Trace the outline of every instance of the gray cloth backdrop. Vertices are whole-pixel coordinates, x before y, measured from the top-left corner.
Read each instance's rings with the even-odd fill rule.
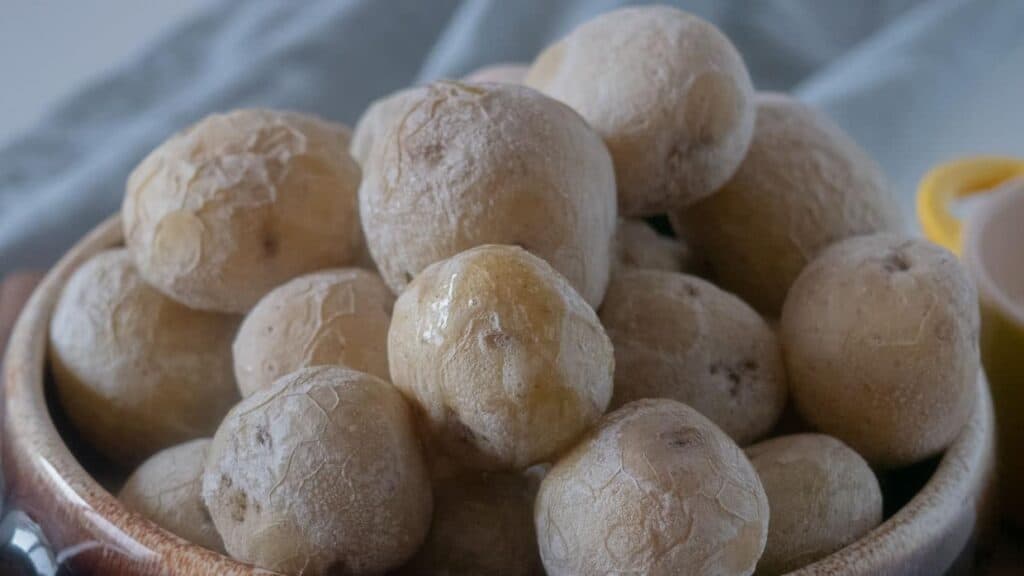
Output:
[[[15,268],[48,265],[88,229],[119,208],[127,173],[147,152],[173,132],[210,112],[245,106],[269,106],[313,112],[352,125],[369,101],[408,84],[462,75],[479,66],[500,61],[529,61],[540,49],[591,16],[632,2],[609,0],[389,0],[227,1],[218,3],[155,43],[135,60],[66,101],[26,136],[0,151],[0,275]],[[745,57],[757,87],[767,90],[784,90],[824,109],[880,160],[909,214],[915,182],[931,164],[964,154],[995,153],[1024,155],[1024,2],[1017,0],[879,0],[858,2],[785,0],[755,1],[670,1],[716,23],[731,37]]]

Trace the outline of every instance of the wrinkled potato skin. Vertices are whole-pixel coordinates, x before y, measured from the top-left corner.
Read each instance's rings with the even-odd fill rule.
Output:
[[[468,82],[522,84],[529,69],[529,65],[520,63],[503,63],[485,66],[478,69],[465,76],[464,80]]]
[[[435,483],[433,521],[426,541],[412,561],[401,570],[401,575],[418,576],[540,576],[544,574],[538,551],[532,513],[537,484],[525,475],[466,471]]]
[[[79,268],[68,280],[51,320],[49,352],[59,401],[80,435],[99,451],[118,463],[133,465],[163,448],[211,434],[238,397],[231,367],[231,342],[238,325],[238,317],[190,310],[149,287],[139,275],[127,250],[101,252]]]
[[[757,117],[752,144],[738,171],[721,190],[691,207],[673,213],[673,226],[708,263],[716,284],[740,296],[763,314],[777,317],[791,283],[822,248],[848,237],[879,232],[897,232],[902,226],[899,208],[878,165],[832,121],[808,106],[784,95],[761,93],[756,96]]]
[[[369,249],[385,281],[398,293],[426,266],[483,244],[519,245],[547,261],[566,278],[593,307],[600,303],[608,281],[616,219],[614,172],[608,152],[598,135],[571,109],[531,89],[507,84],[470,84],[446,81],[427,85],[406,101],[400,117],[382,141],[373,145],[359,194],[361,215]]]
[[[643,574],[652,576],[699,575],[720,576],[751,575],[765,545],[769,518],[768,501],[754,470],[738,446],[708,420],[686,405],[668,399],[635,401],[607,415],[591,434],[558,462],[541,483],[534,512],[542,561],[549,576],[624,574]]]
[[[667,5],[617,9],[588,21],[542,53],[534,62],[524,82],[575,108],[604,139],[614,160],[620,212],[625,216],[649,216],[690,204],[714,192],[736,171],[750,142],[754,124],[753,91],[750,77],[739,53],[726,37],[710,23]]]
[[[421,93],[422,89],[417,87],[412,87],[395,92],[372,102],[363,113],[355,125],[349,147],[349,152],[364,170],[371,155],[371,151],[375,143],[385,136],[396,121],[400,119],[407,101]]]
[[[130,175],[122,211],[126,242],[144,278],[162,292],[192,308],[244,314],[268,291],[295,276],[321,269],[346,265],[357,259],[361,241],[356,195],[360,179],[360,167],[347,153],[350,133],[346,127],[297,113],[262,110],[241,110],[210,116],[170,138],[148,155]]]
[[[202,438],[162,450],[148,459],[134,471],[118,494],[118,498],[128,509],[138,512],[163,528],[190,542],[224,554],[223,543],[202,500],[202,477],[210,439]]]
[[[745,451],[759,477],[767,495],[771,511],[766,549],[757,566],[758,576],[781,575],[800,568],[828,555],[859,539],[881,523],[883,512],[882,493],[877,479],[866,461],[840,441],[822,434],[800,434],[773,438],[750,447]]]
[[[686,271],[690,265],[690,254],[687,246],[677,239],[658,234],[653,228],[641,219],[620,219],[616,234],[617,267],[622,267],[663,270],[677,272]]]
[[[545,460],[568,447],[602,415],[611,397],[614,362],[612,346],[592,309],[546,262],[517,247],[490,245],[475,248],[426,268],[396,301],[389,336],[389,361],[393,382],[420,410],[423,420],[441,450],[465,465],[493,469],[520,469]]]
[[[976,290],[954,255],[926,241],[891,235],[876,235],[848,239],[826,250],[803,271],[789,292],[781,319],[780,334],[792,394],[800,415],[815,428],[848,444],[877,469],[909,465],[941,452],[956,437],[973,409],[979,366],[978,334],[979,318]]]
[[[235,558],[287,574],[379,574],[404,563],[424,541],[431,519],[430,482],[406,402],[390,384],[370,375],[340,367],[322,366],[300,370],[243,400],[226,416],[210,447],[203,482],[203,496],[228,552]]]
[[[235,376],[243,397],[271,385],[281,377],[301,368],[318,365],[341,365],[389,380],[387,357],[387,334],[394,297],[378,275],[362,269],[350,268],[324,271],[299,277],[273,290],[259,302],[244,320],[234,341],[233,349]]]
[[[600,313],[600,319],[613,343],[617,367],[611,408],[642,398],[670,398],[686,403],[714,422],[741,446],[766,435],[776,423],[786,404],[786,385],[781,351],[774,332],[756,312],[736,297],[697,277],[665,271],[632,269],[619,271],[614,275]]]

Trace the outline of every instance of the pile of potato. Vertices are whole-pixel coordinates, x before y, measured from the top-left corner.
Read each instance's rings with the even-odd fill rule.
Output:
[[[120,491],[124,504],[192,542],[285,574],[589,575],[604,574],[780,574],[813,562],[864,536],[883,520],[878,474],[935,456],[952,442],[972,411],[978,367],[975,291],[952,254],[900,232],[901,217],[877,165],[833,123],[787,95],[756,93],[739,53],[715,26],[674,8],[620,9],[589,21],[543,52],[530,67],[487,68],[466,79],[409,88],[372,104],[355,130],[299,113],[247,109],[206,118],[160,145],[130,174],[122,212],[126,247],[100,254],[75,271],[52,318],[50,348],[59,401],[80,435],[119,466],[139,466]],[[808,433],[770,437],[790,401]],[[660,235],[642,219],[666,214],[679,239]]]

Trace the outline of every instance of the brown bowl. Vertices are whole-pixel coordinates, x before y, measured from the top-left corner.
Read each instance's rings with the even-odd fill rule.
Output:
[[[82,466],[93,469],[86,451],[70,449],[64,438],[75,440],[60,423],[59,407],[53,411],[46,359],[47,333],[50,315],[68,275],[95,253],[122,243],[120,220],[112,218],[88,235],[59,262],[34,293],[15,327],[6,359],[3,452],[3,469],[8,481],[11,499],[41,525],[59,558],[81,573],[113,575],[124,574],[236,575],[266,573],[185,541],[122,507],[112,494]],[[907,500],[882,525],[857,542],[795,573],[801,575],[836,574],[848,575],[935,574],[969,569],[975,540],[990,500],[994,459],[994,423],[991,400],[983,377],[978,378],[979,399],[972,420],[942,457],[883,480],[889,502]]]

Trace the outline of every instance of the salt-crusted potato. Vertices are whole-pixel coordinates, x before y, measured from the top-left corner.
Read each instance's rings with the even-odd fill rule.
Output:
[[[902,224],[899,209],[877,164],[831,120],[792,98],[778,94],[759,93],[755,99],[758,116],[750,149],[736,174],[720,191],[695,205],[672,214],[677,230],[708,263],[717,284],[742,297],[762,313],[773,316],[779,313],[789,287],[807,263],[831,243],[856,235],[899,230]]]
[[[882,494],[876,477],[864,459],[840,441],[822,434],[799,434],[774,438],[747,448],[746,453],[755,469],[766,492],[771,512],[766,549],[757,566],[758,575],[770,576],[784,574],[802,567],[826,556],[857,540],[881,523],[883,511]]]
[[[592,574],[696,575],[723,576],[751,574],[765,546],[769,520],[768,500],[756,474],[740,448],[707,419],[682,403],[665,399],[635,401],[607,415],[597,429],[556,464],[541,483],[534,512],[540,552],[549,576]]]
[[[389,333],[388,351],[392,381],[419,409],[424,423],[442,451],[468,466],[498,469],[521,469],[549,458],[568,447],[603,414],[612,394],[613,349],[593,310],[549,264],[518,247],[487,245],[469,250],[425,269],[396,301]]]
[[[525,77],[529,69],[529,64],[511,63],[502,63],[485,66],[478,69],[465,76],[464,80],[468,82],[491,82],[515,84],[522,84]]]
[[[614,275],[599,316],[614,346],[616,370],[612,408],[643,398],[670,398],[686,403],[714,422],[741,446],[766,435],[776,423],[786,404],[786,384],[781,351],[774,332],[756,312],[738,298],[697,277],[658,270],[622,269]]]
[[[617,266],[647,269],[654,269],[678,272],[685,271],[689,264],[690,257],[688,247],[677,239],[658,234],[651,226],[641,219],[620,219],[615,237],[617,262]]]
[[[128,508],[146,517],[163,528],[192,543],[220,552],[224,551],[223,543],[202,500],[202,477],[210,439],[202,438],[162,450],[143,462],[128,479],[118,494],[118,499]]]
[[[801,417],[818,429],[847,443],[875,467],[887,468],[908,465],[939,453],[956,437],[973,409],[979,366],[978,334],[979,314],[975,288],[953,254],[926,241],[891,235],[875,235],[848,239],[829,248],[803,270],[790,290],[782,312],[780,335],[792,394]]]
[[[483,243],[519,245],[547,261],[566,278],[593,307],[600,303],[608,280],[616,218],[614,173],[608,152],[596,133],[571,109],[531,89],[508,84],[468,84],[444,81],[425,86],[404,102],[400,121],[387,131],[385,140],[373,145],[359,194],[361,214],[368,247],[385,281],[398,293],[425,267]]]
[[[525,475],[501,473],[483,473],[467,471],[435,482],[433,522],[426,541],[414,558],[402,569],[401,574],[421,576],[538,576],[543,575],[533,521],[533,506],[537,484]]]
[[[263,110],[240,110],[225,114],[212,115],[167,140],[148,155],[130,175],[122,211],[126,241],[144,278],[164,293],[193,308],[236,313],[247,312],[267,291],[300,274],[351,263],[357,257],[361,241],[356,195],[360,179],[360,168],[348,154],[349,134],[347,127],[298,113]]]
[[[301,369],[241,401],[225,418],[210,445],[203,482],[203,497],[228,552],[234,557],[285,574],[379,574],[406,562],[424,541],[431,519],[430,483],[408,405],[391,384],[369,375],[334,365]]]
[[[565,38],[545,50],[534,62],[524,82],[575,108],[605,140],[614,161],[620,213],[627,216],[652,215],[687,205],[714,192],[733,174],[743,158],[751,139],[754,122],[752,82],[739,53],[726,37],[711,24],[695,16],[668,6],[630,7],[609,12],[579,26]]]
[[[98,254],[83,265],[69,278],[50,321],[49,352],[59,401],[80,435],[99,451],[120,464],[134,464],[164,448],[211,434],[238,396],[231,368],[231,343],[238,324],[238,317],[193,310],[173,301],[146,284],[139,275],[127,250],[114,250]]]
[[[272,384],[281,377],[301,368],[317,365],[341,365],[389,380],[387,357],[387,333],[395,297],[377,274],[358,268],[349,268],[323,271],[299,277],[273,290],[262,299],[245,318],[234,341],[233,350],[235,377],[243,397]]]
[[[355,125],[349,147],[349,154],[365,169],[366,165],[375,142],[382,140],[400,117],[406,102],[420,92],[422,88],[412,87],[395,92],[372,102],[363,113]]]

